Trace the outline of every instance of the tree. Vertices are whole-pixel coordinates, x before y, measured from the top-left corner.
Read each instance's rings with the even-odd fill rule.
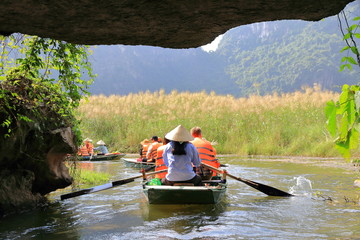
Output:
[[[52,122],[54,128],[58,127],[71,126],[79,138],[80,133],[77,129],[78,123],[73,113],[74,109],[78,106],[81,98],[89,94],[86,90],[93,80],[94,75],[92,74],[91,67],[87,57],[89,53],[86,46],[72,44],[61,41],[19,34],[15,34],[8,37],[0,36],[0,137],[9,137],[17,126],[17,121],[34,121],[28,116],[45,119]],[[81,76],[85,76],[89,80],[84,80]],[[26,106],[26,114],[24,111],[24,106]]]
[[[351,150],[358,148],[360,115],[360,85],[354,85],[350,86],[346,84],[344,84],[339,99],[336,103],[333,101],[329,101],[325,109],[327,120],[327,127],[332,136],[335,138],[335,143],[336,147],[345,159],[350,160],[351,154]],[[340,67],[340,72],[347,68],[352,71],[352,65],[356,65],[360,67],[360,60],[359,49],[357,43],[358,39],[360,39],[360,33],[358,33],[360,26],[360,17],[356,17],[351,20],[355,23],[350,25],[347,16],[343,10],[338,16],[340,28],[343,35],[343,39],[347,45],[340,52],[347,52],[348,55],[342,58],[343,63]],[[351,56],[349,56],[349,53],[355,55],[356,60]]]

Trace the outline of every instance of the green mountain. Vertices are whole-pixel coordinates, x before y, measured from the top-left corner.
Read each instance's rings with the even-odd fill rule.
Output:
[[[235,28],[225,33],[216,51],[206,52],[200,48],[190,49],[168,49],[156,47],[115,45],[111,46],[99,46],[93,47],[94,54],[91,58],[94,70],[98,75],[89,92],[103,95],[136,93],[142,91],[155,91],[163,89],[167,92],[174,90],[196,92],[204,90],[208,92],[213,91],[219,94],[231,94],[235,96],[246,96],[250,94],[266,94],[274,92],[290,92],[299,89],[304,86],[312,86],[319,83],[324,89],[338,90],[343,83],[354,84],[359,82],[359,69],[355,69],[351,72],[347,70],[339,72],[342,57],[347,55],[339,51],[346,45],[343,41],[336,17],[331,17],[318,22],[292,21],[280,21],[257,23]],[[355,13],[359,16],[359,8],[357,7]],[[360,1],[356,1],[352,6],[356,6]]]

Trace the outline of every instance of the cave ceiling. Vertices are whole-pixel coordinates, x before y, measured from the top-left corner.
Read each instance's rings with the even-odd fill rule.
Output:
[[[193,0],[172,1],[158,0],[77,0],[73,1],[65,0],[1,0],[0,7],[0,34],[9,35],[16,32],[61,40],[77,44],[98,45],[108,45],[113,44],[158,46],[170,48],[187,48],[198,47],[211,42],[214,38],[232,28],[256,22],[297,19],[309,21],[317,21],[338,14],[351,0],[226,0],[203,0],[199,1]]]

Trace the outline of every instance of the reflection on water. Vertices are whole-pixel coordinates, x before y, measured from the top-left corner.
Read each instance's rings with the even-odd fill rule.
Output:
[[[49,196],[50,204],[33,211],[13,216],[9,216],[0,220],[0,239],[188,239],[345,239],[353,239],[360,238],[360,230],[358,226],[360,219],[360,206],[343,200],[345,195],[350,199],[356,199],[357,192],[352,187],[353,180],[357,178],[356,173],[337,168],[329,168],[288,162],[243,160],[234,157],[221,159],[223,163],[227,163],[229,173],[290,192],[297,196],[288,198],[276,197],[270,197],[234,179],[228,179],[228,189],[225,200],[215,205],[149,205],[143,195],[139,181],[134,182],[104,191],[81,196],[63,201],[59,201],[59,196],[65,192],[55,192]],[[113,176],[111,181],[138,175],[138,170],[126,168],[121,160],[111,162],[95,162],[90,165],[94,170],[108,172]],[[331,197],[331,201],[313,197],[315,191]]]

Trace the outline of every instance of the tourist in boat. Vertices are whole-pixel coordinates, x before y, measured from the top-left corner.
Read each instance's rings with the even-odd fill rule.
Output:
[[[92,141],[93,140],[88,138],[84,140],[87,150],[90,156],[93,156],[94,154],[94,147]]]
[[[101,155],[104,155],[109,153],[109,152],[104,141],[103,140],[99,140],[97,143],[98,146],[95,149],[94,147],[94,151],[98,151],[99,153],[97,154]]]
[[[94,154],[92,140],[88,138],[86,138],[85,140],[84,138],[83,145],[80,146],[78,153],[78,155],[83,156],[92,156]]]
[[[180,125],[165,135],[165,138],[169,139],[170,143],[165,146],[163,154],[163,159],[165,164],[168,168],[168,172],[165,178],[162,179],[162,184],[167,185],[173,185],[180,182],[183,183],[191,183],[197,186],[202,185],[201,177],[194,172],[193,166],[198,170],[200,166],[201,162],[198,152],[195,146],[192,143],[188,142],[194,139],[189,132],[181,125]]]
[[[170,141],[169,139],[165,138],[164,137],[163,145],[159,147],[158,146],[157,153],[157,158],[155,162],[155,171],[158,171],[167,169],[167,167],[164,163],[163,158],[163,153],[166,146]],[[155,178],[159,178],[160,179],[165,178],[167,172],[163,172],[155,175]]]
[[[140,151],[140,159],[139,157],[138,161],[147,161],[146,155],[150,144],[150,141],[148,139],[144,139],[140,144],[141,144]]]
[[[158,142],[158,138],[157,136],[153,136],[151,139],[152,143],[149,146],[146,156],[147,162],[155,162],[157,157],[157,151],[158,147],[163,146],[161,145],[163,144]]]
[[[202,131],[200,127],[193,127],[190,131],[191,134],[194,138],[194,140],[190,142],[196,147],[199,153],[199,156],[202,162],[206,164],[210,165],[216,168],[220,168],[220,164],[216,156],[216,150],[210,142],[203,138],[202,133]],[[203,179],[209,179],[213,176],[215,176],[218,174],[215,172],[203,167],[201,167],[200,171],[200,175],[201,175]]]

